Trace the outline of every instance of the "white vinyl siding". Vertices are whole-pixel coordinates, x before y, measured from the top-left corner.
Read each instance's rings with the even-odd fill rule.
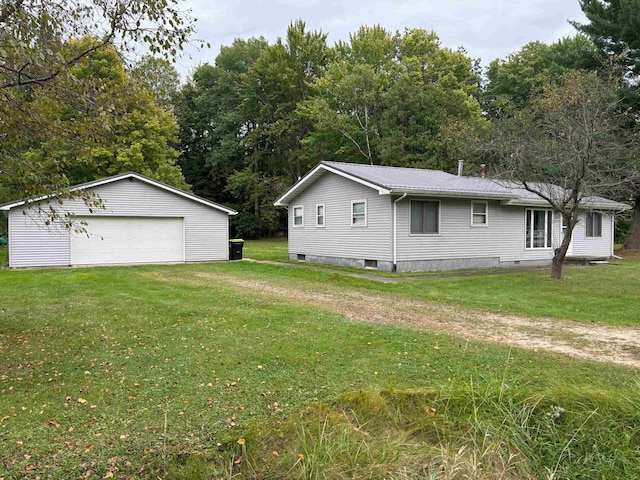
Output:
[[[366,200],[359,200],[357,201],[352,201],[351,204],[352,226],[357,227],[367,227],[367,207]]]
[[[578,218],[578,222],[574,229],[572,236],[572,256],[579,256],[607,257],[611,255],[613,247],[612,240],[614,225],[613,216],[610,214],[601,214],[601,237],[587,237],[587,212],[581,211]]]
[[[325,225],[325,205],[323,204],[320,204],[316,205],[316,226],[319,227],[324,227]]]
[[[92,189],[103,201],[105,209],[94,209],[95,218],[107,216],[161,218],[166,217],[181,218],[184,224],[184,258],[186,262],[228,260],[228,214],[222,211],[167,191],[139,180],[122,179],[114,182],[101,185]],[[10,209],[10,229],[11,267],[54,266],[72,265],[70,254],[70,232],[65,229],[44,226],[34,210],[23,206]],[[87,232],[92,234],[91,219],[92,215],[81,200],[73,200],[55,206],[60,213],[69,212],[88,219]]]
[[[392,250],[391,241],[391,203],[388,195],[379,195],[377,191],[344,178],[330,173],[325,173],[295,197],[290,204],[304,206],[306,211],[314,211],[316,205],[321,204],[325,206],[324,228],[312,229],[290,229],[288,233],[289,251],[290,255],[313,255],[339,258],[372,259],[383,261],[391,261]],[[366,200],[367,228],[353,228],[352,223],[352,215],[351,202],[359,199]],[[289,217],[293,216],[293,209],[289,206]]]
[[[426,234],[435,235],[439,234],[440,214],[440,203],[437,201],[431,201],[411,200],[411,209],[410,234]]]
[[[488,226],[488,202],[482,202],[473,201],[471,204],[471,226]]]
[[[503,262],[522,261],[542,261],[551,260],[554,252],[550,249],[526,249],[524,240],[525,230],[525,207],[501,205],[499,201],[488,201],[488,209],[491,213],[491,220],[485,228],[476,228],[470,225],[470,201],[466,199],[432,199],[440,202],[440,235],[410,235],[410,202],[416,198],[399,201],[397,207],[398,219],[397,262],[410,261],[449,259],[496,258]],[[559,244],[559,237],[560,225],[553,228],[553,241]]]
[[[304,210],[303,206],[294,206],[293,209],[293,227],[296,228],[303,227],[304,225]]]

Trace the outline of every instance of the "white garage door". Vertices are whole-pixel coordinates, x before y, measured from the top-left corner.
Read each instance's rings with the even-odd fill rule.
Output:
[[[86,234],[71,234],[70,249],[71,265],[89,265],[112,264],[175,262],[184,262],[184,249],[183,218],[128,217],[87,217],[77,219],[87,221]]]

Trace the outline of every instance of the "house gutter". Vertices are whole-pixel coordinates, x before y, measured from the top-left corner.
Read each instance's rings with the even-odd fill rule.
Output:
[[[393,262],[392,271],[396,273],[397,265],[397,203],[402,200],[407,196],[406,191],[402,196],[395,200],[393,204]]]

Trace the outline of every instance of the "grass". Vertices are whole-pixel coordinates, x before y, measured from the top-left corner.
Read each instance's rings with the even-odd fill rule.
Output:
[[[287,238],[275,238],[271,239],[250,240],[245,241],[243,253],[244,257],[258,260],[288,262],[288,245]]]
[[[396,293],[399,299],[413,297],[460,301],[464,288],[475,303],[492,305],[486,283],[516,295],[531,292],[524,300],[534,312],[548,308],[535,297],[554,286],[571,291],[598,313],[596,321],[608,321],[603,312],[625,311],[639,319],[638,306],[626,298],[627,307],[600,303],[637,282],[638,263],[570,271],[570,279],[545,285],[544,274],[435,278],[390,285],[331,273],[243,262],[211,264],[20,271],[0,270],[3,298],[0,323],[0,478],[291,478],[630,478],[638,469],[640,391],[635,370],[471,342],[431,332],[352,322],[306,305],[230,283],[227,279],[268,279],[272,284],[320,290],[337,294],[345,287]]]
[[[503,269],[501,275],[491,271],[478,270],[466,276],[432,275],[425,279],[413,279],[393,284],[385,284],[355,280],[338,275],[332,277],[332,282],[348,286],[356,286],[416,298],[499,312],[601,323],[613,325],[637,325],[640,320],[640,303],[629,300],[637,297],[637,293],[640,289],[640,255],[633,252],[626,253],[620,252],[626,259],[607,266],[565,269],[562,281],[551,280],[549,271],[535,272]],[[286,243],[278,241],[247,242],[247,252],[251,252],[252,258],[277,258],[277,251],[286,252]],[[297,281],[322,282],[328,274],[295,268],[289,268],[289,276]]]
[[[8,262],[8,247],[6,246],[0,246],[0,268],[7,266]]]

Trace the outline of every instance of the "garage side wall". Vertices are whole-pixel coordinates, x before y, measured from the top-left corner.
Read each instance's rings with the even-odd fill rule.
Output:
[[[90,216],[171,217],[184,218],[184,238],[185,262],[228,260],[228,215],[224,212],[199,203],[138,180],[123,179],[118,181],[93,188],[103,202],[106,209],[95,209],[92,214],[82,201],[65,201],[63,205],[54,205],[60,214],[69,213],[89,218],[89,224],[85,228],[91,233]],[[70,265],[70,232],[63,228],[44,225],[44,217],[38,214],[36,208],[16,207],[9,212],[9,259],[11,267],[62,266]]]
[[[15,208],[10,211],[8,216],[9,244],[9,267],[64,266],[69,265],[69,233],[66,229],[54,226],[45,227],[45,216],[37,211],[35,207],[30,209],[24,208]]]

